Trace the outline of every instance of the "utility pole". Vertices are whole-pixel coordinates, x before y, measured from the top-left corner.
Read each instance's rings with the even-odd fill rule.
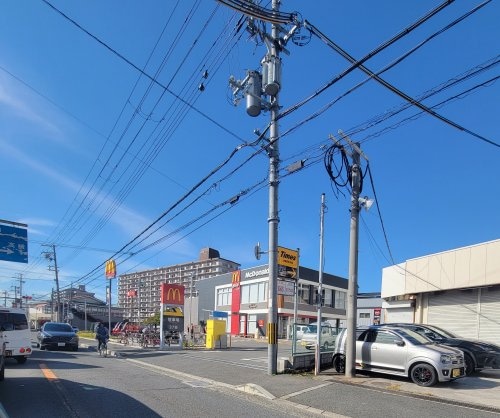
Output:
[[[19,282],[19,286],[17,287],[19,290],[19,292],[20,306],[18,307],[22,308],[22,300],[23,296],[22,291],[22,286],[25,282],[23,279],[23,274],[19,273],[17,279],[18,277]]]
[[[279,134],[277,121],[279,109],[278,93],[281,81],[279,68],[280,64],[279,51],[276,47],[279,36],[279,25],[272,24],[270,48],[266,57],[269,61],[269,68],[274,68],[273,72],[276,77],[269,86],[266,93],[270,93],[271,99],[270,120],[270,142],[268,151],[269,155],[269,213],[268,222],[269,244],[269,278],[268,323],[267,331],[268,337],[268,374],[273,375],[277,374],[277,365],[278,343],[277,335],[278,321],[277,299],[278,255],[277,249],[278,245],[278,227],[279,223],[278,208],[279,162]],[[279,12],[280,0],[272,0],[272,11]]]
[[[321,196],[320,221],[320,242],[319,259],[320,257],[319,266],[318,291],[317,298],[317,341],[315,355],[315,375],[319,375],[321,367],[321,354],[322,312],[322,304],[323,282],[323,268],[324,236],[324,225],[325,201],[325,195],[324,192]]]
[[[56,284],[57,311],[57,322],[61,322],[61,314],[60,297],[59,284],[58,271],[56,253],[56,248],[54,244],[50,245],[44,245],[52,248],[52,252],[44,252],[45,257],[49,262],[54,261],[55,280]],[[51,266],[49,264],[49,270],[51,270]]]
[[[268,344],[268,374],[273,375],[277,373],[278,335],[278,310],[277,306],[278,264],[278,231],[279,217],[278,202],[279,168],[280,164],[278,120],[279,112],[279,93],[281,86],[281,61],[279,54],[281,50],[286,52],[285,45],[299,29],[301,25],[297,20],[295,14],[284,15],[279,12],[280,0],[272,0],[272,10],[268,10],[257,5],[252,5],[252,8],[241,7],[237,4],[233,5],[235,9],[250,16],[247,28],[252,36],[258,35],[266,45],[267,52],[261,62],[262,74],[257,71],[248,71],[244,81],[237,81],[232,75],[229,80],[234,96],[245,96],[248,114],[253,117],[258,116],[263,108],[270,111],[269,141],[266,147],[269,159],[269,193],[268,230],[269,278],[267,332]],[[255,19],[271,23],[271,35],[266,33],[265,26],[255,23]],[[279,24],[293,24],[292,28],[287,32]],[[240,98],[235,98],[234,103],[238,103]],[[281,38],[280,33],[287,33]],[[269,101],[262,97],[267,96]]]
[[[14,286],[16,285],[10,287],[12,288],[10,289],[14,290],[14,303],[17,304],[17,300],[18,288],[19,290],[18,286]]]
[[[350,241],[349,266],[347,312],[346,358],[345,367],[345,375],[348,377],[355,377],[356,339],[356,329],[357,323],[356,319],[357,305],[357,286],[358,264],[358,239],[359,225],[358,225],[360,205],[359,201],[361,172],[360,165],[360,153],[359,144],[353,147],[352,181],[351,185],[352,191],[350,217],[351,221],[350,226]]]

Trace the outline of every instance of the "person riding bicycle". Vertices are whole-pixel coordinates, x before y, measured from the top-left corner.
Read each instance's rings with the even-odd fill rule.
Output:
[[[109,333],[107,328],[100,322],[99,322],[95,330],[96,334],[96,337],[95,337],[98,342],[98,351],[100,350],[101,346],[102,345],[106,345],[107,342],[109,338]]]

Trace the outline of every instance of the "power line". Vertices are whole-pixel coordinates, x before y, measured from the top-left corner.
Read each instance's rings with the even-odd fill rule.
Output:
[[[314,34],[318,36],[343,57],[365,73],[391,91],[415,106],[445,123],[459,130],[469,134],[489,144],[500,148],[500,145],[489,139],[439,114],[430,108],[426,106],[417,100],[411,97],[374,73],[362,64],[364,59],[358,61],[330,39],[328,38],[313,26],[309,24],[307,25],[312,29]]]

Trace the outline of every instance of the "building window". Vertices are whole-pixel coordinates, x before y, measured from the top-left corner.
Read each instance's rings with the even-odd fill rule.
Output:
[[[346,308],[346,302],[345,304],[346,298],[346,292],[340,291],[336,290],[338,291],[335,291],[335,303],[334,307],[337,309],[341,309],[345,310]]]
[[[324,292],[324,306],[328,307],[332,307],[333,306],[332,303],[333,302],[332,295],[332,290],[330,289],[325,289]]]
[[[360,314],[359,312],[359,318],[361,319],[365,318],[364,319],[368,318],[369,320],[370,316],[370,313],[365,313],[361,312]]]
[[[308,304],[310,303],[310,287],[309,285],[299,284],[298,296],[299,298],[299,303],[303,303]]]
[[[223,288],[217,290],[217,306],[227,306],[231,305],[231,300],[230,302],[231,296],[231,288]]]

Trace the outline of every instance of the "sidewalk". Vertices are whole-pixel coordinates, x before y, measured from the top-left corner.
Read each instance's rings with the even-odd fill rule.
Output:
[[[246,369],[246,373],[225,373],[219,363],[202,362],[194,364],[192,357],[208,352],[195,349],[181,350],[180,348],[161,351],[157,348],[142,349],[128,346],[111,351],[111,355],[123,358],[127,360],[159,369],[172,374],[176,374],[187,380],[195,380],[221,386],[228,386],[271,399],[286,399],[298,393],[315,389],[325,384],[338,383],[349,385],[357,385],[376,390],[390,391],[416,397],[437,400],[459,405],[474,406],[493,412],[500,412],[500,370],[487,369],[471,377],[467,377],[446,383],[440,383],[431,387],[421,387],[404,378],[378,375],[357,373],[355,378],[351,378],[338,374],[333,369],[323,370],[318,377],[312,373],[284,374],[272,376],[262,369]],[[228,349],[244,352],[245,347],[241,346]],[[249,341],[243,345],[255,348],[255,342]]]

